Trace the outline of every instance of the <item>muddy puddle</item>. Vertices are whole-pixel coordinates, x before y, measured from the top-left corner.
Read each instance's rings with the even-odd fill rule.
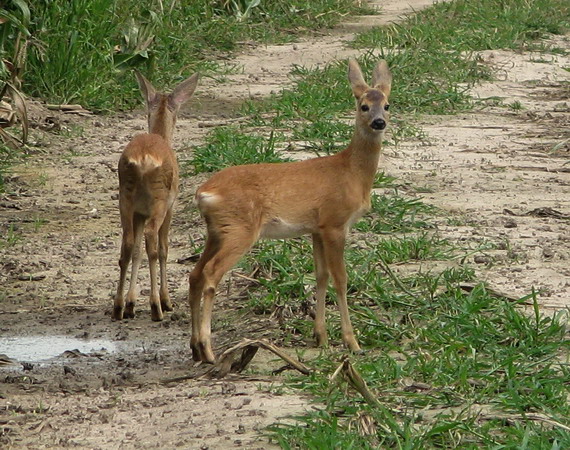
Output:
[[[66,336],[10,336],[8,337],[0,337],[0,354],[4,355],[15,362],[38,363],[44,364],[57,362],[58,357],[65,355],[67,351],[72,354],[115,353],[121,351],[121,346],[114,342],[104,339],[87,340]]]

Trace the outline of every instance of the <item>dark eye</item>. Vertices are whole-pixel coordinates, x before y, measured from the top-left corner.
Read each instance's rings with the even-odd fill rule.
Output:
[[[364,105],[361,106],[361,110],[364,112],[370,111],[369,110],[369,106],[364,104]]]
[[[387,104],[384,106],[384,110],[387,111],[389,110],[389,106],[391,105]]]

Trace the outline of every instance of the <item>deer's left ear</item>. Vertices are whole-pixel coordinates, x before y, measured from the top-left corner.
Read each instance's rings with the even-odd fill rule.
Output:
[[[385,60],[381,60],[374,69],[372,77],[372,86],[382,91],[387,98],[389,97],[391,89],[392,76],[387,64]]]
[[[363,77],[362,72],[358,64],[355,59],[349,59],[349,65],[348,78],[351,84],[352,90],[355,98],[359,99],[369,87],[365,81]]]
[[[199,78],[199,74],[195,73],[190,77],[185,80],[178,85],[169,96],[169,102],[177,108],[179,107],[187,101],[188,101],[194,92],[197,86]]]

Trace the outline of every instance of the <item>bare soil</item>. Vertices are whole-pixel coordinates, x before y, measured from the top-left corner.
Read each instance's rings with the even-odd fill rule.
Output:
[[[143,111],[109,117],[66,115],[35,105],[31,115],[35,123],[33,155],[15,169],[0,203],[0,286],[0,352],[18,360],[16,364],[0,366],[0,445],[4,448],[157,448],[275,448],[261,432],[270,424],[312,408],[311,400],[284,390],[273,370],[281,365],[262,351],[246,374],[218,380],[201,378],[168,384],[163,380],[191,374],[200,375],[206,368],[193,364],[189,349],[189,309],[187,303],[187,273],[195,259],[190,242],[202,242],[204,227],[191,201],[195,189],[206,177],[184,178],[170,236],[169,286],[176,310],[159,323],[151,322],[148,304],[148,274],[144,265],[141,270],[141,291],[136,319],[113,323],[110,318],[111,300],[117,281],[120,238],[116,167],[122,149],[133,135],[146,129]],[[445,211],[438,228],[441,235],[470,249],[484,244],[490,249],[467,257],[490,286],[514,297],[528,294],[533,287],[540,292],[539,302],[547,312],[570,306],[570,77],[568,57],[494,51],[480,55],[498,73],[498,80],[478,86],[472,93],[482,98],[497,96],[513,108],[489,107],[458,116],[428,117],[412,125],[423,127],[428,138],[387,148],[383,169],[406,183],[409,195],[420,196]],[[228,76],[222,84],[203,78],[194,99],[179,119],[175,140],[181,163],[189,159],[193,146],[200,143],[213,124],[236,117],[236,108],[243,99],[265,96],[291,83],[287,76],[293,64],[321,65],[356,54],[344,45],[356,29],[397,20],[399,15],[432,4],[427,0],[380,1],[385,14],[357,19],[330,32],[289,45],[248,48],[231,62],[243,67],[242,73]],[[271,339],[293,354],[296,347],[310,348],[313,344],[285,334],[278,321],[243,309],[243,291],[248,288],[248,280],[232,275],[225,282],[216,304],[213,334],[217,353],[245,337]],[[58,338],[69,339],[69,347],[46,362],[25,353],[31,349],[17,345],[31,338],[48,351],[58,352]],[[399,266],[396,270],[430,270],[430,264]],[[556,38],[558,46],[568,49],[568,37]],[[59,134],[41,129],[60,128]]]

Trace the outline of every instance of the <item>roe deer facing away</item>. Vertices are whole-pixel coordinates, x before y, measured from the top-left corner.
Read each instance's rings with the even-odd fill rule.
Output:
[[[118,168],[119,180],[119,206],[123,232],[120,259],[120,277],[112,314],[113,319],[133,318],[137,294],[137,284],[138,272],[142,257],[141,248],[143,232],[149,263],[151,284],[150,303],[152,320],[159,321],[163,319],[163,311],[172,311],[172,305],[169,298],[166,275],[166,263],[168,251],[168,234],[172,217],[173,205],[178,192],[178,166],[176,156],[171,147],[171,141],[179,108],[191,97],[197,85],[198,74],[193,75],[178,85],[170,95],[158,93],[149,81],[136,71],[137,80],[147,106],[149,133],[136,135],[127,146],[120,157]],[[126,298],[126,306],[123,293],[128,267],[132,258],[132,265],[130,283]],[[160,292],[157,283],[157,259],[160,265]]]
[[[211,345],[211,319],[215,290],[222,277],[259,238],[289,238],[307,234],[312,234],[314,263],[316,275],[316,312],[314,332],[318,346],[328,344],[325,323],[325,298],[329,275],[333,278],[341,318],[342,340],[351,351],[360,351],[349,316],[346,294],[347,278],[344,260],[344,247],[348,228],[370,208],[370,195],[379,160],[382,139],[388,118],[388,98],[391,86],[391,74],[385,61],[380,61],[373,72],[371,87],[366,83],[356,61],[350,59],[348,76],[357,105],[355,131],[349,146],[340,153],[330,156],[288,163],[245,165],[227,168],[214,175],[197,190],[196,200],[207,225],[207,238],[203,254],[189,276],[189,299],[192,317],[191,346],[194,360],[213,363],[215,359]]]

